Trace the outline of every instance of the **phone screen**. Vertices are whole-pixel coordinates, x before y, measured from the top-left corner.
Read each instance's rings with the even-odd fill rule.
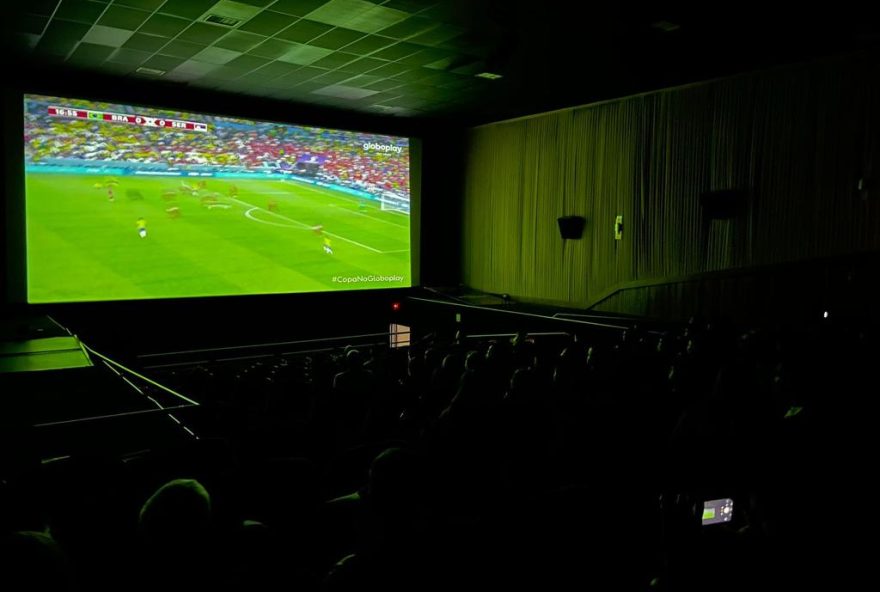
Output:
[[[702,516],[702,523],[704,526],[713,524],[724,523],[731,521],[733,514],[733,500],[729,498],[721,498],[723,499],[709,500],[705,501]]]

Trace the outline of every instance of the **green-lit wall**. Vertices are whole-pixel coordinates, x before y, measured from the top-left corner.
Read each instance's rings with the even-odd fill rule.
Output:
[[[855,187],[860,177],[872,174],[876,185],[880,169],[880,62],[876,55],[861,54],[750,74],[478,127],[470,130],[467,141],[462,240],[462,278],[465,283],[479,290],[508,293],[519,298],[581,306],[592,304],[632,282],[689,276],[705,272],[795,261],[880,249],[880,192],[875,187],[872,200],[861,200]],[[744,212],[731,220],[709,220],[704,216],[698,199],[702,191],[741,188],[750,192]],[[582,240],[561,240],[556,220],[561,215],[584,215],[588,221]],[[623,239],[614,240],[613,226],[617,214],[624,216]]]

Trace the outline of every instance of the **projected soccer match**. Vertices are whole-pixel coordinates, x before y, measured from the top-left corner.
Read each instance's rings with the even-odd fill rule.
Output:
[[[32,303],[92,301],[286,293],[409,287],[412,283],[410,244],[410,144],[407,138],[360,133],[72,99],[24,95],[24,114],[27,299]]]

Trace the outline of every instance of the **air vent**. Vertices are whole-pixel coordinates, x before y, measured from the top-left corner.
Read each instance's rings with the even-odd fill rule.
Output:
[[[503,76],[499,74],[490,72],[482,72],[475,75],[477,77],[489,80],[497,80],[502,78]]]
[[[242,20],[231,17],[214,14],[207,14],[202,20],[206,22],[232,28],[234,28],[241,24]]]
[[[146,67],[141,66],[136,69],[136,72],[142,74],[154,76],[160,76],[164,75],[167,71]]]

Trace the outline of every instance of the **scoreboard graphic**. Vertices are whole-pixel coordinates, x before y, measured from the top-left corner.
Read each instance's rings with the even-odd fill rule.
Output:
[[[201,132],[208,132],[208,124],[201,122],[197,122],[142,115],[134,115],[55,106],[48,106],[48,114],[51,116],[69,118],[98,120],[107,122],[142,126],[146,127],[171,128],[182,130]]]

